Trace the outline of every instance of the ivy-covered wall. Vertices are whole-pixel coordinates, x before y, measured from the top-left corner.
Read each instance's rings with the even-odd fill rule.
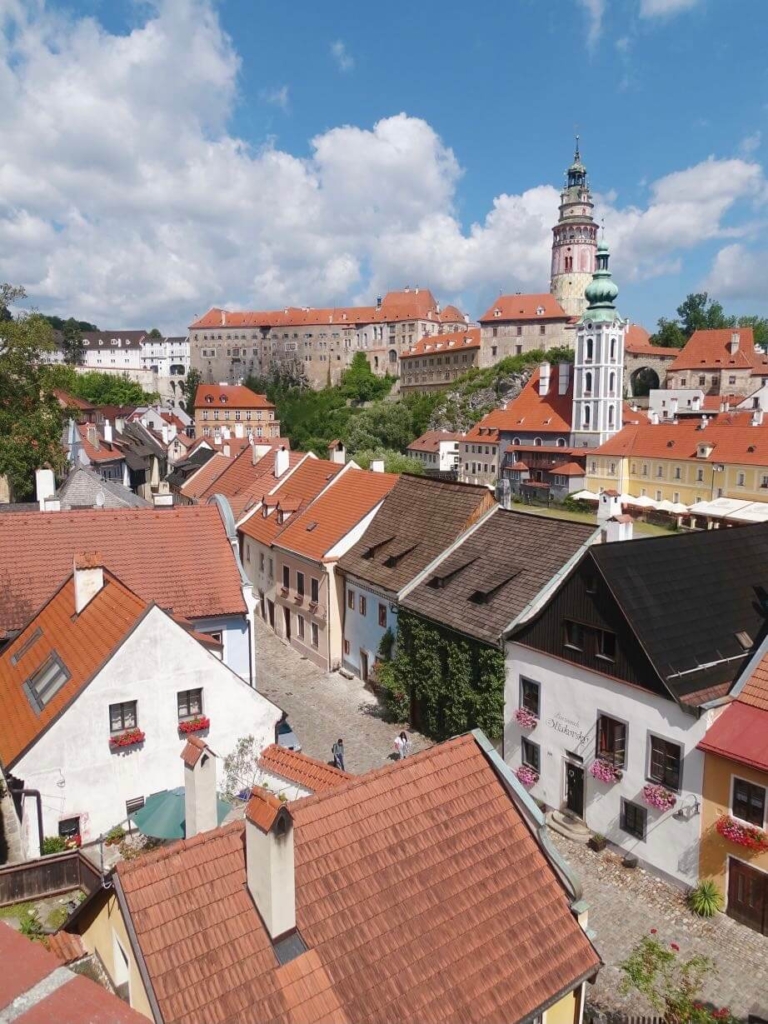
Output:
[[[427,621],[402,609],[399,614],[396,653],[393,661],[386,666],[380,676],[386,692],[388,705],[394,717],[412,722],[413,726],[436,740],[440,740],[479,727],[493,740],[503,734],[503,710],[505,675],[505,664],[503,651]]]

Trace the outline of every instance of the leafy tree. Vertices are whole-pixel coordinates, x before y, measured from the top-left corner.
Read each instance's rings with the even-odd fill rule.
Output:
[[[659,318],[657,332],[650,337],[651,344],[661,347],[670,348],[683,348],[688,339],[677,320],[669,320],[665,318]]]
[[[55,315],[44,315],[44,319],[49,323],[54,330],[63,331],[66,323],[69,321]],[[99,331],[97,326],[89,322],[80,320],[74,320],[81,332]],[[68,318],[71,320],[74,318]]]
[[[0,283],[0,322],[7,322],[13,319],[12,315],[8,307],[15,302],[26,297],[26,293],[23,287],[19,286],[15,286],[5,283]]]
[[[155,339],[162,339],[162,335],[158,328],[154,327],[148,333],[148,337]]]
[[[391,389],[395,379],[388,376],[384,377],[379,377],[374,374],[363,352],[357,352],[353,357],[351,364],[342,374],[340,385],[340,389],[345,396],[360,404],[384,397]]]
[[[53,334],[50,325],[38,314],[22,314],[13,319],[0,322],[0,474],[7,476],[16,499],[26,499],[34,493],[34,470],[46,465],[62,473],[65,463],[62,435],[65,414],[47,384],[47,367],[39,365],[42,351],[53,349]],[[14,293],[20,298],[19,291],[3,286],[1,294],[4,300]]]
[[[345,438],[348,449],[352,452],[380,447],[402,452],[416,436],[413,431],[413,420],[409,409],[401,403],[387,403],[381,402],[360,413],[351,424]]]
[[[259,775],[258,764],[260,753],[253,735],[249,735],[238,739],[234,749],[224,758],[224,793],[227,799],[246,798],[256,783]]]
[[[768,350],[768,318],[756,316],[743,316],[738,318],[735,326],[748,328],[752,327],[755,344],[764,350]]]
[[[198,386],[202,383],[202,374],[195,368],[191,368],[187,374],[185,380],[181,382],[181,387],[184,398],[186,411],[189,413],[193,412],[195,398]]]
[[[84,352],[83,341],[83,332],[78,321],[70,317],[64,324],[62,331],[62,346],[64,353],[65,363],[72,365],[82,365]]]
[[[680,320],[683,333],[689,338],[696,330],[713,329],[718,329],[730,326],[729,322],[720,303],[710,298],[706,292],[689,294],[684,301],[677,309],[677,315]]]
[[[423,465],[419,460],[389,449],[377,448],[373,450],[356,451],[353,456],[356,463],[363,469],[369,469],[371,464],[375,460],[383,460],[385,472],[392,473],[408,473],[414,475],[423,475]]]
[[[115,405],[143,405],[150,404],[158,400],[160,396],[156,393],[144,391],[141,386],[126,375],[118,375],[93,371],[78,373],[73,367],[64,365],[50,365],[42,368],[46,385],[49,389],[59,388],[96,405],[102,404]]]

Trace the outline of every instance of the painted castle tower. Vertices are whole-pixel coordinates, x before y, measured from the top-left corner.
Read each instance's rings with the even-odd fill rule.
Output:
[[[627,321],[623,320],[615,306],[618,289],[608,268],[609,252],[607,245],[602,241],[597,247],[597,268],[585,291],[586,308],[576,327],[572,429],[572,442],[575,447],[595,447],[603,443],[622,427],[623,375],[624,352]]]
[[[588,184],[586,167],[581,162],[577,135],[574,161],[567,171],[566,185],[561,195],[558,223],[553,227],[553,236],[550,291],[568,315],[580,317],[586,308],[585,291],[590,282],[596,266],[597,226],[593,219],[593,204]]]

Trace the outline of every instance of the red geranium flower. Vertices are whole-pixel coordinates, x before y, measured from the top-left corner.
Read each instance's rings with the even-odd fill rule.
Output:
[[[656,928],[652,928],[651,930],[650,928],[650,934],[654,935],[657,934],[657,930]]]
[[[677,952],[681,949],[678,944],[673,942],[670,945],[673,950]]]

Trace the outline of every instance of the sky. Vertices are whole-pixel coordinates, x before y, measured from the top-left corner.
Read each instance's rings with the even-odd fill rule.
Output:
[[[421,286],[478,318],[500,293],[548,291],[551,235],[565,169],[572,159],[575,132],[609,244],[622,315],[651,329],[693,290],[708,290],[731,312],[768,315],[768,61],[767,0],[479,0],[474,3],[391,0],[385,5],[348,0],[151,0],[0,0],[0,280],[25,286],[30,307],[94,322],[104,329],[157,327],[177,335],[211,306],[258,309],[370,302],[389,289]]]

